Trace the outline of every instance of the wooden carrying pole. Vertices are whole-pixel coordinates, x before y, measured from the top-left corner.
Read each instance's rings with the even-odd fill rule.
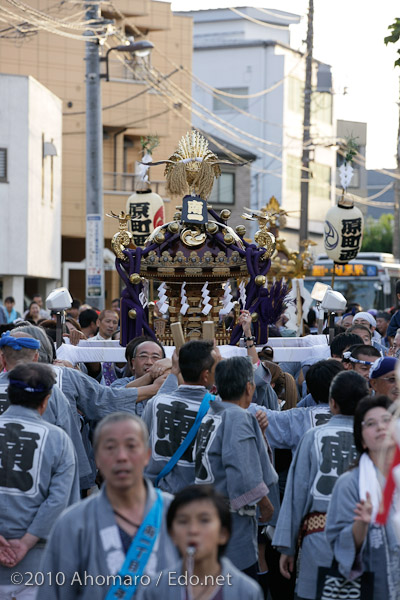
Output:
[[[209,340],[213,341],[215,337],[215,326],[214,321],[204,321],[202,324],[202,334],[203,340]]]
[[[171,324],[171,330],[174,343],[176,350],[179,351],[181,347],[185,344],[185,340],[181,324],[180,322],[176,322]]]

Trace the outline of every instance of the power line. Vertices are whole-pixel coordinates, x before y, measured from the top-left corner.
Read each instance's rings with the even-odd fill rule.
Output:
[[[128,122],[123,125],[127,127],[138,124],[150,119],[154,119],[167,113],[172,109],[168,108],[160,112],[150,115],[148,115],[134,121]]]
[[[102,107],[102,111],[108,110],[124,104],[142,95],[151,91],[152,87],[147,87],[146,89],[142,90],[136,94],[118,102]],[[74,116],[79,115],[86,114],[86,109],[85,111],[65,112],[62,116]],[[175,70],[167,74],[162,76],[163,79],[167,79],[173,75],[177,71]]]
[[[192,128],[192,124],[190,120],[184,117],[181,112],[177,109],[175,100],[168,95],[166,91],[161,89],[152,79],[148,78],[145,80],[158,92],[161,97],[160,99],[170,107],[180,119],[188,124],[190,129]],[[242,161],[242,157],[235,153],[220,142],[207,132],[205,134],[208,140],[210,140],[216,147],[222,149],[227,156],[229,156],[240,163]],[[267,171],[263,169],[248,165],[245,165],[244,168],[252,169],[256,172],[267,174],[276,175],[273,171]],[[118,55],[118,59],[123,63],[123,58]],[[126,65],[132,70],[133,70],[132,65]],[[181,102],[183,106],[187,107],[184,102]],[[189,105],[188,110],[192,110]],[[201,131],[201,127],[197,129]]]
[[[124,124],[125,127],[131,126],[137,124],[137,123],[141,123],[150,119],[154,119],[165,114],[169,112],[170,110],[168,107],[167,109],[161,112],[154,114],[145,116],[140,119],[131,122],[125,123]],[[75,131],[63,132],[63,135],[78,135],[86,134],[86,130],[81,130],[79,131]],[[109,125],[108,126],[108,127],[113,126],[117,126],[117,124],[113,125],[113,124]],[[118,126],[120,125],[119,123]]]
[[[63,19],[59,19],[31,7],[18,0],[4,0],[23,15],[19,14],[3,5],[0,21],[6,23],[15,29],[17,37],[24,37],[24,35],[31,35],[41,30],[74,40],[96,42],[111,33],[109,23],[105,22],[97,21],[86,22],[82,20],[75,20],[82,15],[82,11],[69,16]],[[68,30],[82,31],[82,35],[72,33]],[[88,32],[92,33],[92,39],[87,34]],[[8,32],[7,37],[12,37]]]
[[[245,19],[264,27],[280,29],[287,29],[288,25],[280,25],[271,23],[267,23],[265,22],[252,17],[235,8],[229,7],[228,7],[231,11]]]
[[[254,9],[265,14],[268,14],[272,16],[278,17],[278,15],[274,11],[259,7],[254,7]],[[291,16],[286,15],[284,18],[287,20],[297,21],[298,17],[296,16],[291,17]],[[304,16],[305,15],[299,15],[301,20]],[[296,24],[298,23],[293,23]]]

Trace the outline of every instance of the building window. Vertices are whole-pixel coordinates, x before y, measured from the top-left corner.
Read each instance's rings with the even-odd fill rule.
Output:
[[[315,197],[322,199],[330,199],[331,169],[329,166],[312,162],[310,162],[310,167],[311,171],[309,179],[309,195]],[[286,173],[288,191],[294,192],[300,195],[301,187],[301,158],[291,155],[287,155],[287,162]]]
[[[311,112],[312,122],[317,121],[328,124],[332,124],[332,95],[328,93],[319,93],[313,89],[311,96]],[[288,93],[288,106],[289,110],[298,114],[303,114],[304,108],[304,82],[294,77],[289,77],[288,80],[289,84]]]
[[[325,199],[330,200],[331,169],[329,166],[316,163],[309,163],[312,170],[312,177],[310,180],[310,195],[321,199]]]
[[[235,202],[235,173],[223,172],[220,177],[215,180],[213,187],[212,192],[208,200],[209,204],[212,206],[216,204],[222,204],[233,205]]]
[[[248,98],[234,98],[227,96],[223,96],[219,97],[213,96],[213,112],[224,111],[230,111],[234,110],[222,101],[224,100],[228,102],[236,107],[246,111],[248,110]],[[249,92],[248,87],[230,87],[228,88],[218,88],[220,91],[228,93],[246,96]]]
[[[304,82],[294,77],[288,77],[288,107],[290,111],[301,114],[303,113],[304,101]]]
[[[324,123],[328,124],[332,124],[332,95],[328,93],[313,92],[312,96],[311,105],[311,113],[315,120]]]
[[[0,182],[7,182],[7,149],[5,148],[0,148]]]

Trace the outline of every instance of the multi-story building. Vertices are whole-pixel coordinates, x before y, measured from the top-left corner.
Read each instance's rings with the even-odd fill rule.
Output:
[[[0,74],[0,204],[2,208],[1,218],[0,253],[0,274],[3,298],[10,296],[15,298],[17,311],[22,311],[25,290],[35,295],[37,280],[42,282],[43,293],[49,292],[60,277],[61,255],[61,167],[62,141],[62,101],[32,77]]]
[[[300,182],[303,130],[303,106],[305,71],[305,54],[290,46],[290,26],[300,22],[300,16],[280,11],[251,8],[203,10],[181,13],[192,17],[194,25],[193,83],[193,124],[202,130],[253,152],[258,158],[251,166],[252,180],[251,193],[245,202],[253,208],[262,208],[273,194],[283,207],[290,212],[284,237],[294,249],[298,246],[298,232],[300,216]],[[330,66],[313,59],[311,127],[311,167],[312,177],[309,188],[309,236],[321,244],[324,218],[334,198],[335,168],[336,156],[334,145],[336,130],[334,123],[330,70]]]
[[[379,196],[374,199],[374,206],[368,206],[368,211],[367,216],[377,220],[384,214],[393,214],[394,207],[389,205],[395,202],[394,184],[395,180],[390,174],[396,175],[396,169],[385,169],[386,173],[384,173],[374,170],[367,170],[367,187],[369,196]],[[382,202],[382,208],[378,206]]]
[[[20,39],[17,45],[14,39],[2,38],[0,48],[0,73],[33,76],[62,100],[63,123],[62,128],[62,262],[78,263],[85,258],[86,138],[85,41],[57,35],[49,31],[39,31],[36,35]],[[159,136],[160,144],[153,153],[154,160],[169,157],[175,149],[178,139],[190,129],[190,108],[159,93],[138,75],[132,63],[120,64],[120,53],[111,52],[109,56],[109,82],[102,81],[103,159],[104,181],[104,212],[125,210],[126,201],[134,188],[135,162],[142,157],[140,138],[150,135]],[[190,97],[191,89],[189,81],[174,64],[190,70],[192,57],[192,21],[172,14],[170,4],[148,0],[116,0],[104,5],[103,16],[115,22],[123,36],[134,36],[138,41],[138,31],[155,45],[151,58],[152,64]],[[60,1],[58,5],[48,0],[31,0],[29,6],[47,13],[56,19],[61,19],[71,7]],[[151,179],[161,182],[152,187],[165,199],[166,218],[171,220],[176,204],[166,197],[164,185],[163,166],[151,168]],[[69,287],[73,296],[83,299],[85,295],[84,270],[70,271]],[[111,270],[106,272],[106,305],[119,293],[119,277]],[[115,219],[106,219],[104,226],[106,246],[110,247],[110,240],[117,229]],[[45,281],[39,275],[26,290],[28,297],[33,290],[46,294]],[[121,44],[121,40],[114,37],[108,41],[113,45]],[[76,19],[85,19],[84,11]],[[107,46],[99,50],[105,55]]]

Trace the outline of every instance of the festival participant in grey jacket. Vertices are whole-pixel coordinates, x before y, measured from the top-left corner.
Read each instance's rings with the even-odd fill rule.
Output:
[[[196,484],[211,484],[229,501],[232,514],[233,533],[228,545],[226,554],[236,567],[256,578],[258,553],[257,540],[257,505],[260,512],[260,521],[264,523],[270,521],[274,509],[268,496],[271,486],[278,481],[278,477],[271,463],[267,450],[267,446],[256,418],[246,410],[250,405],[255,386],[253,368],[249,359],[242,357],[233,357],[218,364],[216,368],[215,381],[218,393],[222,401],[211,403],[209,411],[203,419],[197,435],[194,452],[196,459],[195,468]]]
[[[314,405],[305,407],[294,408],[286,411],[276,411],[266,410],[268,421],[268,427],[266,431],[266,436],[272,448],[291,449],[294,453],[304,434],[310,429],[328,422],[331,417],[331,413],[329,405],[329,388],[334,377],[343,370],[342,363],[333,359],[319,361],[310,366],[306,375],[307,387],[314,401]]]
[[[7,372],[0,373],[0,415],[8,406],[8,401],[6,392],[10,373],[15,366],[29,362],[37,362],[39,356],[40,342],[34,338],[30,338],[26,333],[10,331],[12,332],[5,332],[0,339],[0,348],[5,368]],[[80,477],[83,478],[91,473],[90,465],[82,442],[82,438],[79,429],[79,424],[78,415],[73,412],[70,404],[60,389],[54,385],[45,413],[44,411],[43,419],[62,428],[70,437],[74,445],[77,456],[79,472]]]
[[[357,453],[353,438],[353,415],[359,400],[368,394],[368,382],[361,375],[352,371],[344,371],[335,376],[331,384],[329,405],[333,415],[327,424],[309,430],[302,439],[293,458],[290,468],[282,504],[272,543],[281,552],[280,565],[281,573],[288,579],[295,574],[295,558],[300,531],[302,538],[299,571],[296,590],[299,599],[315,599],[318,566],[330,566],[332,562],[332,552],[326,538],[325,531],[326,514],[334,486],[338,478],[356,459]]]
[[[172,497],[154,488],[142,475],[150,456],[147,428],[141,419],[129,413],[115,413],[104,418],[96,427],[93,445],[97,465],[104,479],[104,484],[99,494],[92,496],[72,507],[62,515],[53,528],[43,559],[41,567],[42,572],[55,574],[61,572],[65,575],[65,585],[58,585],[47,578],[38,595],[38,600],[74,600],[94,600],[132,598],[137,584],[138,592],[142,582],[147,583],[177,561],[177,553],[167,533],[165,516]]]
[[[190,486],[177,493],[168,510],[167,519],[168,530],[181,555],[181,561],[163,573],[161,579],[144,589],[143,600],[175,600],[179,598],[189,598],[203,600],[214,598],[220,600],[263,600],[263,594],[257,583],[237,569],[224,555],[227,544],[231,534],[231,515],[226,500],[210,486]]]
[[[46,540],[56,519],[66,507],[79,499],[79,481],[74,449],[71,441],[63,430],[46,422],[42,417],[46,409],[56,379],[50,367],[34,363],[16,365],[10,374],[7,393],[10,406],[0,417],[0,451],[1,455],[0,482],[0,598],[33,598],[36,592],[35,575],[38,571]],[[20,580],[10,579],[13,572],[22,573]],[[29,573],[34,575],[29,582]]]
[[[218,348],[210,341],[189,341],[182,346],[179,352],[179,365],[173,364],[172,371],[180,372],[184,383],[175,390],[169,393],[163,393],[162,389],[155,397],[148,401],[143,414],[143,418],[150,432],[151,457],[145,473],[154,482],[180,446],[194,423],[202,401],[214,383],[215,366],[221,358]],[[169,473],[158,482],[159,487],[173,494],[190,484],[194,483],[195,473],[193,455],[193,441]]]
[[[101,384],[91,377],[76,369],[64,366],[63,361],[57,361],[52,366],[55,373],[57,386],[64,394],[68,400],[75,415],[78,416],[77,408],[89,419],[98,421],[108,414],[121,410],[136,413],[136,403],[138,399],[138,391],[133,389],[129,391],[123,388],[119,390]],[[50,341],[45,332],[41,327],[31,325],[16,328],[13,332],[23,332],[40,341],[39,356],[39,362],[53,364],[53,355]]]
[[[356,409],[354,420],[354,434],[355,444],[361,456],[356,466],[340,476],[334,488],[327,516],[326,535],[343,576],[353,580],[366,571],[374,573],[373,599],[397,600],[400,598],[400,546],[391,520],[395,513],[395,507],[391,505],[386,525],[380,525],[376,521],[384,486],[393,460],[395,443],[389,431],[392,420],[390,409],[391,402],[386,396],[375,396],[362,399]]]

